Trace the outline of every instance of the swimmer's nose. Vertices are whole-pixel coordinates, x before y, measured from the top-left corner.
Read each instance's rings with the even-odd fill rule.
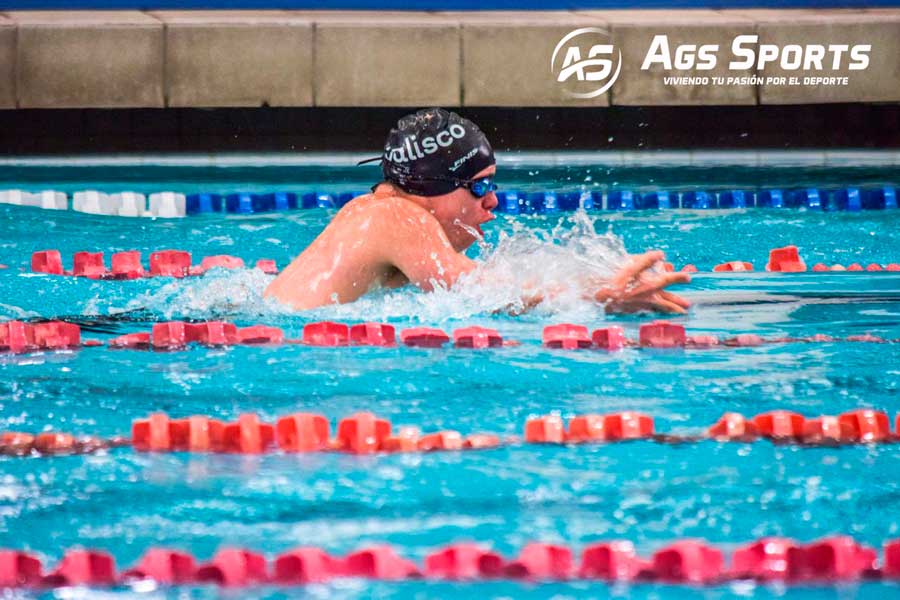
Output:
[[[491,192],[486,195],[482,201],[482,207],[487,211],[491,211],[496,208],[499,202],[494,192]]]

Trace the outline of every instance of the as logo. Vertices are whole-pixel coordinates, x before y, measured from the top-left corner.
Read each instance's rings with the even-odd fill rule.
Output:
[[[615,49],[609,42],[609,34],[605,29],[594,27],[587,27],[574,30],[562,38],[555,48],[551,60],[551,72],[555,74],[558,82],[563,83],[569,82],[564,91],[569,96],[582,99],[595,98],[605,93],[617,79],[621,68],[621,52]]]

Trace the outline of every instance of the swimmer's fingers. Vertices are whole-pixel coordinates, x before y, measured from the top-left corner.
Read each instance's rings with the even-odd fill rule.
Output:
[[[664,259],[665,255],[662,251],[651,251],[636,255],[614,276],[613,281],[614,286],[623,287],[633,280],[637,279],[642,273],[652,268],[658,262]]]
[[[628,292],[627,297],[635,296],[633,297],[641,296],[658,292],[671,285],[682,283],[688,283],[691,277],[685,273],[665,273],[651,280],[643,282]]]
[[[685,314],[687,311],[687,307],[673,301],[667,300],[660,295],[655,298],[654,304],[658,312],[662,312],[676,314]]]
[[[687,311],[687,307],[656,294],[642,299],[631,299],[626,301],[610,303],[606,308],[611,312],[621,313],[652,312],[675,314],[685,314]]]
[[[683,297],[673,293],[665,291],[661,291],[659,295],[664,299],[668,301],[676,304],[686,309],[691,306],[691,302],[687,299]]]

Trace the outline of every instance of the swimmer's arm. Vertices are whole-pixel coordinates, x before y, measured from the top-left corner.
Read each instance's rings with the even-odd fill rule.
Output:
[[[599,303],[609,313],[656,312],[682,314],[691,306],[688,300],[664,289],[670,285],[690,282],[690,276],[685,273],[659,273],[654,269],[655,265],[665,258],[661,251],[652,251],[633,256],[609,281],[593,277],[578,283],[583,299]],[[515,315],[529,311],[547,299],[556,297],[566,289],[560,284],[549,288],[532,292],[524,296],[521,305],[509,305],[505,311]]]
[[[392,223],[386,236],[385,253],[385,261],[400,270],[410,282],[426,292],[433,291],[435,286],[451,288],[461,276],[474,270],[477,265],[475,261],[455,251],[442,227],[433,219],[426,219],[412,224],[404,222]]]

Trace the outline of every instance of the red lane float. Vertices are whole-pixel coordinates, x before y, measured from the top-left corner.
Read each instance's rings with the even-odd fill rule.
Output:
[[[56,350],[76,348],[82,346],[80,327],[74,324],[60,321],[54,321],[32,324],[19,321],[0,322],[0,351],[5,350],[15,354],[43,350]]]
[[[68,550],[63,557],[56,569],[45,578],[44,583],[54,587],[64,587],[80,585],[104,586],[116,584],[118,578],[116,572],[115,562],[112,556],[106,552],[91,550]]]
[[[211,561],[198,567],[195,576],[196,581],[202,583],[212,583],[222,586],[244,586],[265,583],[269,580],[267,560],[263,555],[245,550],[228,548],[219,551]]]
[[[332,557],[320,549],[312,547],[301,547],[279,555],[274,562],[273,571],[273,578],[276,583],[284,585],[292,585],[327,582],[333,577],[342,573],[340,561]]]
[[[255,325],[237,329],[237,339],[239,344],[283,344],[285,340],[284,333],[280,328],[261,325]]]
[[[545,326],[542,337],[543,344],[549,348],[576,349],[596,348],[608,351],[620,350],[626,347],[708,349],[718,347],[748,347],[778,343],[822,343],[843,342],[896,343],[900,340],[889,340],[866,333],[848,336],[842,339],[820,334],[804,338],[763,338],[755,334],[739,334],[720,341],[716,336],[705,334],[687,335],[683,326],[665,321],[654,321],[640,326],[638,341],[626,338],[620,326],[610,326],[594,330],[590,338],[586,326],[569,324]],[[195,343],[207,346],[228,346],[242,344],[273,344],[298,343],[298,340],[286,340],[283,330],[259,324],[238,329],[234,324],[220,321],[194,322],[171,321],[154,324],[151,331],[126,334],[110,339],[106,345],[118,349],[182,350]],[[0,350],[15,353],[65,349],[105,345],[101,340],[82,340],[79,325],[57,321],[32,324],[19,321],[0,322]],[[316,322],[304,325],[302,343],[311,346],[346,346],[350,345],[393,346],[397,343],[394,326],[378,323],[362,323],[351,326],[333,322]],[[519,343],[504,340],[496,330],[480,327],[456,329],[453,335],[454,346],[461,348],[495,348]],[[451,338],[440,329],[417,327],[401,330],[400,337],[402,344],[412,347],[434,348],[444,346]]]
[[[625,412],[606,415],[584,415],[572,417],[567,432],[560,417],[552,415],[529,419],[525,426],[525,441],[531,443],[567,443],[619,441],[651,438],[654,434],[654,424],[652,418],[639,412]]]
[[[20,551],[0,549],[0,588],[32,587],[41,583],[43,579],[43,571],[41,562],[38,558],[30,554]]]
[[[713,266],[713,272],[744,272],[753,271],[753,266],[751,262],[733,261],[724,263]]]
[[[424,577],[431,579],[466,580],[473,580],[495,578],[501,576],[503,571],[504,559],[498,554],[485,549],[475,544],[462,543],[451,546],[430,554],[425,558],[423,573]]]
[[[659,320],[641,325],[639,331],[639,343],[641,347],[660,348],[669,348],[684,347],[686,343],[686,339],[685,328],[681,325]]]
[[[152,580],[165,585],[187,584],[196,581],[197,564],[193,556],[188,553],[161,548],[151,548],[144,555],[136,566],[122,573],[124,579]]]
[[[344,558],[341,573],[345,576],[384,580],[396,580],[420,577],[419,569],[413,562],[401,557],[389,546],[378,546],[355,551]]]
[[[92,437],[85,437],[77,438],[69,434],[56,432],[46,432],[35,435],[18,432],[1,432],[0,437],[0,455],[17,456],[23,456],[40,455],[51,456],[81,454],[89,454],[102,450],[130,445],[130,440],[118,437],[107,439]]]
[[[141,253],[137,251],[116,252],[112,256],[111,269],[106,269],[102,252],[79,252],[73,255],[73,271],[64,271],[60,253],[57,249],[34,252],[31,258],[31,272],[59,275],[71,275],[97,279],[131,279],[160,276],[180,278],[201,275],[213,268],[238,269],[245,268],[245,261],[238,257],[227,255],[204,256],[199,265],[193,266],[190,252],[178,250],[164,250],[151,253],[149,270],[145,270],[141,262]],[[803,272],[807,270],[796,246],[771,249],[765,271],[776,272]],[[815,272],[840,271],[861,272],[900,271],[900,264],[894,263],[883,265],[871,262],[864,266],[856,261],[847,267],[837,264],[830,266],[819,262],[810,269]],[[753,263],[745,261],[728,261],[713,265],[711,272],[721,273],[754,271]],[[276,262],[270,259],[258,259],[253,266],[267,274],[278,274]],[[679,271],[691,273],[700,272],[695,264],[686,264]],[[670,272],[675,270],[673,263],[662,263],[663,271]]]
[[[496,330],[488,328],[474,326],[465,328],[457,329],[453,333],[454,346],[458,348],[473,348],[478,349],[503,346],[503,339]]]
[[[256,414],[244,414],[234,423],[226,423],[198,416],[173,420],[163,413],[154,413],[147,418],[134,421],[132,428],[132,445],[135,450],[143,452],[169,452],[174,451],[260,453],[277,448],[287,453],[339,450],[357,454],[368,454],[378,452],[419,452],[493,448],[501,445],[498,435],[476,434],[464,437],[457,431],[448,430],[422,435],[415,428],[403,427],[393,436],[391,423],[370,413],[362,412],[340,420],[334,440],[330,439],[329,423],[324,416],[310,413],[299,413],[279,419],[274,426],[260,421]],[[2,440],[16,441],[12,434]]]
[[[340,346],[349,345],[349,327],[345,324],[326,321],[306,324],[303,329],[302,340],[303,344],[318,346]]]
[[[805,418],[801,415],[790,411],[777,410],[755,416],[753,422],[761,436],[775,439],[784,438],[798,438],[802,436]]]
[[[392,427],[389,421],[375,417],[372,413],[361,412],[344,419],[339,422],[336,440],[336,445],[340,449],[357,454],[367,454],[377,452],[384,440],[390,436]]]
[[[586,579],[598,579],[610,581],[632,581],[638,578],[641,574],[650,572],[650,563],[638,557],[633,544],[628,541],[614,541],[590,545],[582,551],[581,564],[578,574],[579,578]]]
[[[153,276],[166,276],[179,278],[184,277],[190,274],[192,259],[190,253],[184,251],[172,250],[164,250],[151,253],[149,262],[150,268],[150,274]]]
[[[213,256],[208,256],[203,258],[201,262],[199,271],[202,273],[213,268],[236,269],[240,269],[245,268],[245,264],[242,258],[226,255],[215,255]]]
[[[327,449],[329,444],[330,428],[328,421],[324,416],[310,413],[297,413],[286,417],[282,417],[277,421],[275,430],[277,446],[285,452],[309,452]]]
[[[785,247],[770,250],[769,259],[766,267],[766,271],[775,272],[802,272],[806,271],[806,266],[800,257],[797,246],[790,245]]]
[[[352,344],[357,345],[380,346],[394,346],[396,343],[396,337],[395,328],[389,324],[374,323],[366,322],[368,323],[357,324],[350,327],[350,339]]]
[[[564,546],[540,543],[530,543],[523,548],[517,558],[506,565],[503,570],[505,575],[512,578],[525,578],[539,580],[564,580],[571,579],[576,572],[571,549]]]
[[[195,323],[173,321],[154,324],[148,339],[144,334],[130,334],[113,339],[109,344],[114,347],[144,348],[147,344],[155,350],[173,350],[182,349],[192,342],[208,346],[226,346],[240,344],[275,344],[284,343],[284,332],[278,328],[259,325],[242,328],[237,328],[234,324],[218,321]]]
[[[380,447],[382,451],[391,453],[400,452],[415,452],[419,451],[419,442],[420,432],[418,428],[414,427],[401,427],[396,433],[387,437],[381,442]]]
[[[714,583],[723,578],[724,574],[724,560],[721,551],[697,540],[682,540],[653,553],[651,568],[654,578],[667,583],[678,583],[705,584]]]
[[[138,452],[214,452],[259,453],[277,449],[283,452],[311,452],[336,450],[359,454],[402,452],[451,451],[496,448],[503,443],[498,435],[479,433],[464,436],[454,429],[422,434],[414,427],[400,427],[395,431],[391,423],[368,412],[361,412],[340,420],[335,437],[331,438],[328,420],[324,416],[312,413],[298,413],[280,418],[274,425],[263,422],[255,414],[242,414],[232,424],[202,416],[172,419],[162,412],[133,421],[130,440],[122,438],[101,439],[92,437],[79,438],[60,432],[46,432],[36,435],[20,432],[0,432],[0,454],[11,456],[81,454],[130,445]],[[726,413],[702,435],[675,435],[657,433],[652,416],[632,411],[601,415],[596,414],[578,415],[570,418],[567,429],[561,416],[552,415],[530,418],[525,423],[524,442],[536,444],[570,444],[652,440],[665,443],[694,442],[703,440],[751,442],[761,438],[783,443],[816,445],[893,443],[900,440],[900,414],[891,432],[888,414],[871,409],[860,409],[833,416],[807,418],[796,412],[775,410],[748,418],[738,413]],[[516,443],[515,437],[505,443]]]
[[[545,346],[549,348],[566,349],[570,350],[575,349],[590,348],[593,342],[588,333],[587,327],[580,325],[568,324],[548,325],[543,330],[542,339]]]
[[[59,275],[64,275],[61,258],[61,253],[57,250],[48,250],[33,253],[31,259],[31,268],[32,272]]]
[[[116,253],[112,255],[111,264],[111,274],[113,278],[120,279],[135,279],[145,277],[146,273],[141,262],[141,256],[140,252],[134,251]]]
[[[675,541],[653,553],[649,559],[638,556],[631,541],[614,540],[585,546],[577,562],[571,547],[534,541],[524,546],[517,557],[509,559],[476,543],[458,543],[434,550],[425,557],[422,569],[387,545],[362,548],[337,558],[317,547],[299,547],[276,556],[271,562],[264,554],[240,548],[222,548],[208,562],[200,563],[188,552],[150,547],[135,566],[118,574],[113,557],[104,551],[79,549],[66,551],[55,569],[45,574],[40,559],[22,551],[0,549],[0,588],[46,588],[80,585],[99,587],[125,584],[138,580],[149,580],[164,585],[211,584],[228,587],[244,587],[269,584],[296,585],[327,582],[338,576],[391,581],[416,579],[481,581],[495,579],[522,579],[556,581],[579,580],[604,580],[610,582],[651,582],[674,585],[717,585],[729,582],[752,580],[796,585],[823,584],[874,579],[900,580],[900,540],[886,541],[880,563],[877,551],[845,536],[833,536],[806,543],[784,538],[763,538],[736,548],[727,567],[723,551],[701,540],[688,539]]]
[[[423,327],[415,327],[402,330],[400,334],[401,342],[405,345],[410,347],[429,348],[438,348],[450,341],[449,337],[442,329]]]
[[[117,337],[110,340],[108,344],[110,348],[116,348],[147,349],[151,347],[151,333],[145,332],[141,332],[139,333],[125,334]]]
[[[525,429],[525,441],[529,443],[563,443],[566,437],[565,428],[561,417],[553,415],[530,419],[526,422]]]
[[[611,327],[602,328],[594,330],[591,337],[593,344],[599,348],[610,351],[620,350],[629,345],[629,341],[625,337],[623,329],[617,326],[609,326]]]
[[[133,279],[158,276],[179,278],[201,275],[213,268],[238,269],[246,268],[243,259],[228,255],[218,255],[203,257],[200,265],[192,266],[192,257],[189,252],[178,250],[164,250],[151,253],[149,261],[149,270],[144,269],[140,251],[128,251],[113,253],[111,260],[111,269],[106,268],[103,252],[78,252],[73,255],[73,271],[64,271],[60,254],[59,250],[46,250],[33,253],[31,259],[31,272],[58,275],[67,275],[97,279]],[[268,274],[277,274],[277,266],[272,259],[259,259],[254,266]]]
[[[788,563],[787,578],[796,581],[822,581],[858,579],[875,571],[877,554],[875,550],[861,545],[851,538],[843,536],[837,536],[788,549],[787,554]]]

